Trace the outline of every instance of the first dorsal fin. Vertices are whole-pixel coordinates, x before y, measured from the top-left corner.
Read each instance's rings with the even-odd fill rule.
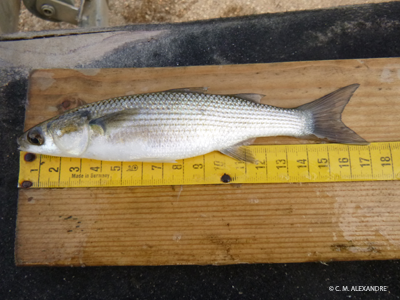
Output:
[[[207,87],[190,87],[186,88],[180,88],[163,91],[166,92],[185,92],[202,93],[206,93],[208,89]]]

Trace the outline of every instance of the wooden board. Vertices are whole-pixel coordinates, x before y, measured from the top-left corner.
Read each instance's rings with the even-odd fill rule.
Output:
[[[400,259],[400,182],[373,182],[292,184],[258,184],[238,185],[55,189],[20,190],[19,195],[15,256],[17,265],[57,265],[61,266],[102,265],[143,265],[216,264],[383,259]],[[266,94],[262,102],[283,107],[294,107],[320,97],[340,87],[353,83],[361,84],[343,114],[343,121],[368,141],[400,141],[400,58],[384,59],[298,62],[288,63],[170,68],[68,70],[62,69],[38,70],[31,75],[26,116],[26,129],[55,115],[59,112],[85,102],[90,102],[121,95],[158,91],[174,88],[208,86],[211,93],[243,93],[250,92]],[[259,138],[256,143],[305,143],[293,138]]]

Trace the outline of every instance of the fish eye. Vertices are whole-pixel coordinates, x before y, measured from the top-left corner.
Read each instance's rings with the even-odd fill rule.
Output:
[[[40,131],[38,129],[34,129],[29,132],[28,131],[27,138],[28,140],[31,144],[39,146],[44,144],[44,138]]]

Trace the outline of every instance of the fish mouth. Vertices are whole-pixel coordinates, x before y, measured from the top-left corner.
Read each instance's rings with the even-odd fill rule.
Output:
[[[17,140],[18,150],[22,150],[20,149],[21,145],[21,142],[20,141],[21,137],[18,137]]]
[[[25,133],[23,134],[17,138],[17,143],[19,152],[20,151],[24,151],[24,148],[27,148],[23,146],[26,146],[26,133]]]

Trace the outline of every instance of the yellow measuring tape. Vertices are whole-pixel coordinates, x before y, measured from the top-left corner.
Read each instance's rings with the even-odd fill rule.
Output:
[[[260,163],[256,165],[237,161],[218,152],[213,152],[205,155],[170,163],[114,162],[74,158],[63,158],[44,155],[35,155],[21,151],[20,160],[19,187],[30,188],[95,187],[118,186],[177,185],[201,184],[246,183],[274,183],[307,182],[361,181],[384,180],[400,180],[400,142],[381,142],[371,144],[367,146],[360,146],[336,144],[288,145],[273,146],[269,145],[249,146]]]

